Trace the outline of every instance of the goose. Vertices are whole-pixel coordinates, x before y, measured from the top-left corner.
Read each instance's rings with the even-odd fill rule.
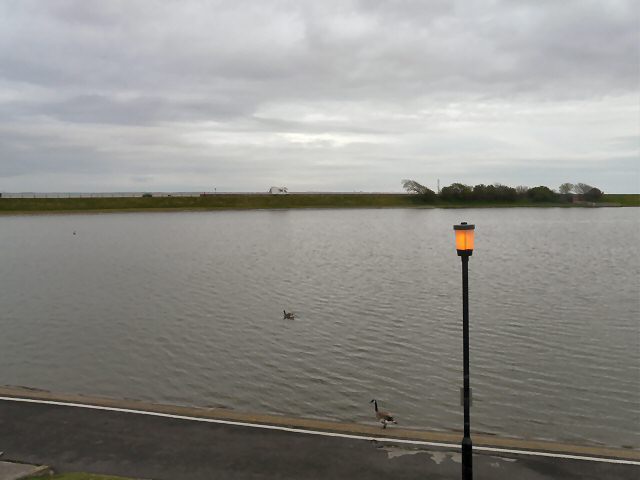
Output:
[[[388,422],[392,423],[397,424],[397,422],[394,418],[389,412],[378,410],[377,399],[373,399],[369,402],[374,404],[375,414],[377,419],[382,424],[382,428],[385,429]]]
[[[292,320],[295,319],[295,314],[292,312],[287,313],[286,310],[283,310],[283,319],[288,319]]]

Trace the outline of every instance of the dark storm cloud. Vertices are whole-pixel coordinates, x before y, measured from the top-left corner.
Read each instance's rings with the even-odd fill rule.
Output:
[[[571,169],[586,145],[602,159],[638,155],[638,145],[615,140],[635,135],[630,120],[637,116],[640,6],[631,0],[503,1],[262,1],[149,1],[25,0],[0,3],[0,127],[4,126],[0,148],[0,176],[20,170],[24,182],[33,181],[46,163],[51,170],[93,173],[120,170],[130,178],[146,168],[167,175],[173,157],[175,171],[210,172],[227,175],[231,184],[235,170],[249,168],[263,173],[252,187],[262,189],[262,182],[282,180],[329,190],[336,183],[328,164],[372,165],[354,179],[354,189],[397,189],[406,171],[451,177],[480,169],[488,183],[505,171],[479,160],[486,157],[517,168],[525,150],[540,163],[552,158]],[[30,138],[29,154],[14,146],[22,138]],[[598,117],[607,123],[603,130],[593,126]],[[46,149],[55,138],[56,148]]]

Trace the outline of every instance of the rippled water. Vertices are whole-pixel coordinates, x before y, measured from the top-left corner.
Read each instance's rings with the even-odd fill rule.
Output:
[[[472,431],[585,443],[640,446],[640,259],[640,209],[603,209],[324,210],[28,216],[0,217],[0,383],[197,406],[224,406],[236,409],[369,423],[374,419],[368,401],[375,397],[396,414],[402,426],[458,431],[463,425],[458,391],[462,382],[461,294],[460,263],[453,246],[452,224],[465,220],[476,224],[476,250],[470,261]],[[296,311],[296,321],[282,320],[282,309]]]

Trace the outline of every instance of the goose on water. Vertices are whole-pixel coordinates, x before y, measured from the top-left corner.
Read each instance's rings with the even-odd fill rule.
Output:
[[[394,418],[389,412],[378,409],[377,399],[373,399],[369,402],[374,404],[374,408],[376,417],[379,422],[382,423],[382,428],[385,430],[387,423],[392,423],[397,424],[397,422]]]
[[[292,312],[287,313],[286,310],[283,310],[283,319],[288,319],[292,320],[295,319],[295,314]]]

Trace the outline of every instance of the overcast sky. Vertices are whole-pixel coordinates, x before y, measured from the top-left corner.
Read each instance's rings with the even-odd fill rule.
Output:
[[[558,187],[561,182],[586,182],[609,192],[640,192],[640,2],[633,0],[523,0],[289,1],[3,0],[0,4],[0,191],[266,191],[271,185],[288,186],[290,191],[401,191],[401,179],[412,178],[434,188],[456,182]]]

